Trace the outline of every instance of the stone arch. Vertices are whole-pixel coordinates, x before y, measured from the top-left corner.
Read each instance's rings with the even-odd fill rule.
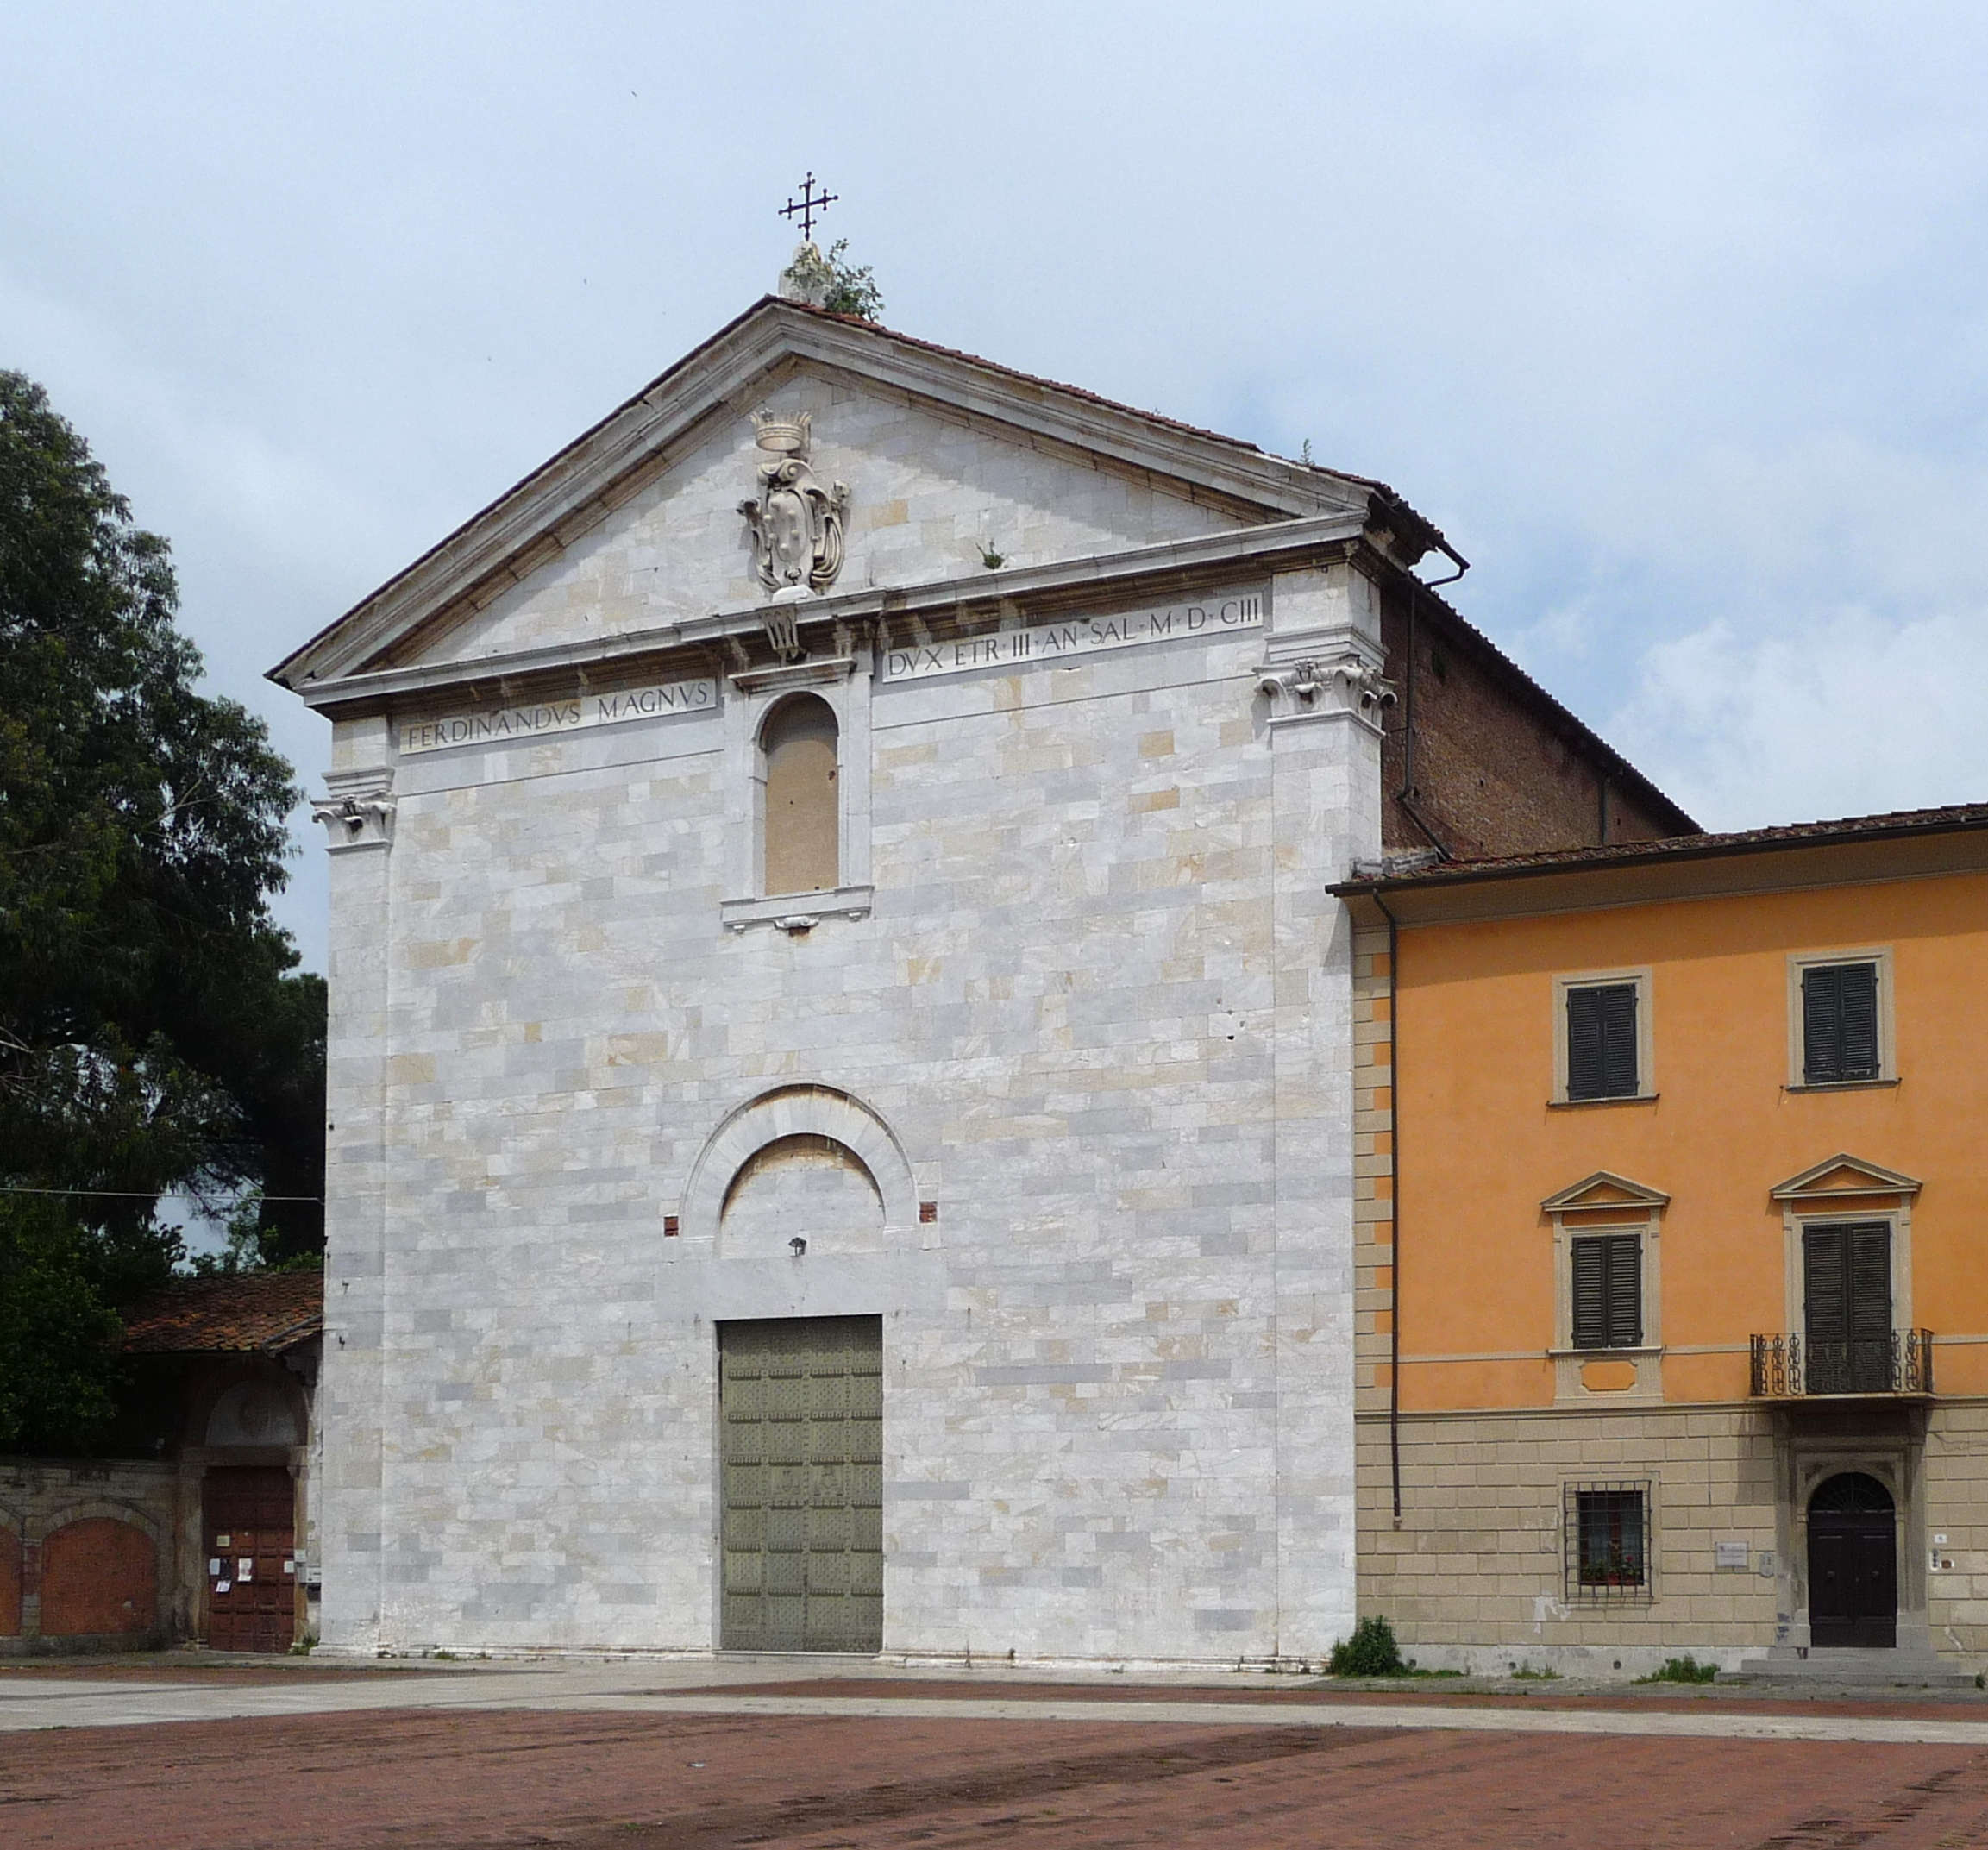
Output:
[[[157,1515],[141,1503],[120,1496],[84,1493],[48,1508],[40,1521],[22,1524],[23,1542],[44,1542],[61,1528],[86,1519],[105,1519],[121,1522],[140,1530],[158,1546],[167,1541],[167,1528]]]
[[[49,1532],[41,1545],[40,1629],[43,1636],[130,1635],[153,1632],[158,1624],[158,1551],[155,1535],[134,1521],[128,1511],[115,1514],[72,1515]]]
[[[1839,1477],[1863,1477],[1871,1480],[1891,1502],[1893,1511],[1901,1512],[1906,1508],[1908,1485],[1904,1461],[1875,1447],[1869,1450],[1834,1451],[1797,1458],[1794,1482],[1794,1508],[1804,1522],[1818,1490]]]
[[[717,1242],[725,1201],[743,1171],[768,1146],[792,1138],[816,1138],[843,1150],[866,1171],[881,1203],[883,1240],[912,1233],[917,1223],[917,1207],[912,1167],[895,1134],[876,1112],[849,1094],[821,1085],[800,1085],[775,1088],[736,1108],[716,1128],[693,1164],[684,1193],[680,1219],[683,1237]]]

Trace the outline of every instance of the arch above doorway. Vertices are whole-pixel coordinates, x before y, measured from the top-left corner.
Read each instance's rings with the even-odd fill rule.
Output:
[[[717,1243],[725,1203],[743,1170],[768,1145],[794,1138],[817,1139],[845,1151],[868,1175],[882,1205],[882,1238],[887,1245],[894,1236],[915,1237],[919,1209],[911,1165],[898,1138],[877,1112],[847,1093],[821,1085],[796,1085],[771,1089],[733,1110],[713,1132],[692,1166],[682,1199],[680,1219],[682,1237]]]
[[[1861,1471],[1841,1471],[1825,1479],[1812,1491],[1808,1506],[1812,1514],[1817,1513],[1894,1514],[1896,1502],[1888,1489],[1878,1478]]]

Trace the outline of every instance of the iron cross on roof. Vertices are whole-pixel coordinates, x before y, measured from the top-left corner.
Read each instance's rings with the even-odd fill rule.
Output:
[[[814,192],[815,180],[811,170],[804,180],[800,201],[796,202],[791,193],[787,204],[780,210],[780,216],[788,216],[791,221],[797,214],[800,216],[805,242],[812,242],[812,226],[816,216],[838,198],[837,194]]]

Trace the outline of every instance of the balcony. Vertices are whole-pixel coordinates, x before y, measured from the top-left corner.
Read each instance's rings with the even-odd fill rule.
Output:
[[[1930,1396],[1933,1393],[1933,1335],[1928,1330],[1916,1328],[1847,1339],[1812,1339],[1799,1333],[1755,1334],[1751,1337],[1751,1395],[1756,1398],[1795,1399]]]

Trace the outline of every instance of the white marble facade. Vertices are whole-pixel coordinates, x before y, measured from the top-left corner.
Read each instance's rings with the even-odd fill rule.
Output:
[[[1274,459],[883,334],[766,302],[276,671],[334,718],[330,1205],[321,1495],[327,1647],[705,1651],[718,1645],[716,1326],[731,1318],[876,1314],[884,1329],[886,1653],[1072,1660],[1315,1659],[1351,1625],[1353,1586],[1351,949],[1330,883],[1380,850],[1377,578],[1395,568],[1367,485]],[[757,459],[750,410],[812,413],[814,466],[848,486],[848,561],[779,660],[739,511]],[[799,899],[756,892],[755,739],[772,704],[802,686],[830,700],[840,726],[841,886]],[[636,687],[696,689],[648,712],[445,743],[451,716],[556,710]],[[1054,624],[1071,646],[1018,660],[1013,634]]]

